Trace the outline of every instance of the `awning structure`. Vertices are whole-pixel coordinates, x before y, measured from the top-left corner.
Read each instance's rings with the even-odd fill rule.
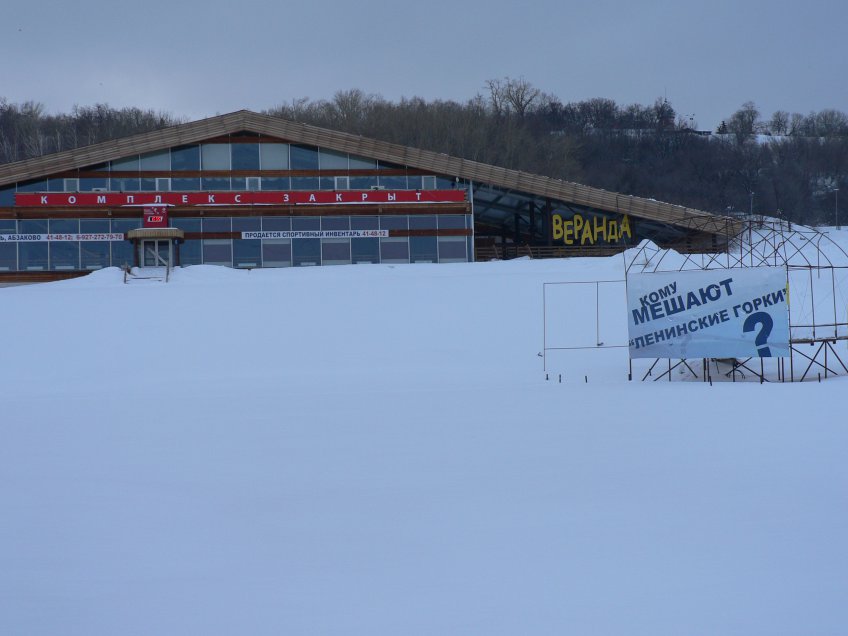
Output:
[[[127,238],[131,240],[144,239],[184,239],[184,230],[176,228],[138,228],[127,231]]]

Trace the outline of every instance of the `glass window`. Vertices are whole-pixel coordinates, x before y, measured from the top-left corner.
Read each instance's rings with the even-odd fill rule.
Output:
[[[192,178],[172,178],[170,185],[172,191],[200,191],[200,177],[194,177]]]
[[[319,190],[319,177],[291,177],[291,190]]]
[[[408,229],[408,221],[406,216],[382,216],[380,219],[380,229],[402,229],[404,230]]]
[[[53,192],[64,192],[64,178],[49,178],[48,181],[48,191]]]
[[[245,177],[237,177],[233,176],[235,177],[231,177],[231,185],[233,191],[242,191],[246,190],[246,181]]]
[[[134,155],[117,160],[111,161],[111,171],[135,172],[139,171],[139,155]]]
[[[420,175],[407,175],[407,188],[411,190],[418,190],[422,189],[422,179]]]
[[[246,191],[259,191],[261,184],[260,177],[246,177]]]
[[[186,233],[191,232],[196,233],[202,231],[202,222],[200,218],[192,217],[175,217],[171,216],[169,221],[171,227],[181,229]]]
[[[293,263],[294,266],[312,266],[321,264],[321,239],[292,239]]]
[[[201,147],[201,166],[203,170],[230,170],[230,144],[203,144]]]
[[[111,262],[113,266],[121,267],[125,265],[131,265],[134,263],[133,248],[132,243],[128,240],[111,242],[111,246],[112,258]],[[112,233],[123,233],[126,237],[126,234],[129,230],[141,227],[142,222],[140,218],[132,219],[113,219],[111,223],[112,229]]]
[[[257,231],[261,230],[261,217],[233,217],[232,222],[232,232]]]
[[[64,192],[76,192],[80,191],[80,178],[64,178]]]
[[[262,267],[262,242],[258,239],[235,239],[233,242],[233,262],[236,267]],[[262,220],[258,217],[233,217],[233,232],[257,232],[262,229]]]
[[[196,145],[176,147],[171,150],[171,170],[176,171],[196,171],[200,170],[200,146]]]
[[[261,267],[261,241],[258,239],[233,239],[233,255],[235,267],[248,268]]]
[[[171,169],[170,158],[170,152],[166,150],[141,155],[140,160],[140,171],[168,171]]]
[[[233,143],[231,146],[232,170],[259,170],[260,164],[259,143]]]
[[[110,266],[110,242],[106,241],[79,241],[80,249],[81,269],[86,270],[93,270]],[[107,219],[84,219],[80,221],[80,234],[101,234],[110,232],[110,221]]]
[[[422,190],[436,190],[436,176],[422,176]]]
[[[321,220],[321,230],[346,230],[350,229],[350,217],[323,217]]]
[[[347,264],[351,263],[351,243],[350,239],[321,239],[322,247],[322,265],[329,265]]]
[[[350,169],[377,169],[377,164],[376,160],[366,158],[353,155],[350,155],[349,159],[349,163]]]
[[[409,242],[407,237],[390,237],[388,238],[380,238],[381,260],[382,263],[409,263]]]
[[[17,243],[0,243],[0,271],[13,271],[17,269]],[[15,220],[7,219],[0,219],[0,234],[13,234],[17,233],[17,224]]]
[[[336,190],[336,178],[332,177],[319,177],[319,185],[321,190]]]
[[[75,234],[79,233],[79,219],[51,219],[49,222],[49,234]]]
[[[436,215],[409,215],[409,228],[418,230],[423,229],[436,229]]]
[[[228,239],[203,239],[203,260],[205,264],[232,266],[232,241]]]
[[[457,184],[456,180],[443,177],[438,177],[436,180],[436,189],[441,190],[445,190],[454,189]]]
[[[48,267],[48,242],[44,241],[37,242],[22,242],[18,244],[19,260],[19,267],[21,271],[36,270],[46,270]],[[19,222],[19,232],[22,234],[48,234],[48,224],[47,220],[23,220]]]
[[[94,178],[81,178],[78,180],[79,184],[79,191],[81,192],[102,191],[108,189],[109,181],[107,177],[98,177]]]
[[[181,177],[176,179],[171,179],[171,190],[178,192],[197,192],[200,188],[200,177]]]
[[[4,188],[0,188],[0,206],[5,207],[10,207],[14,205],[15,186],[9,186]]]
[[[45,219],[38,219],[36,220],[21,220],[19,223],[19,233],[24,234],[48,234],[48,221]]]
[[[336,152],[324,149],[319,149],[319,162],[321,170],[338,170],[347,171],[349,163],[348,154]]]
[[[230,181],[229,177],[202,177],[201,184],[202,190],[207,191],[226,191],[230,190]]]
[[[289,148],[288,144],[271,143],[264,143],[260,145],[260,164],[262,170],[286,170],[289,166]]]
[[[114,192],[134,192],[140,190],[140,182],[138,178],[117,178],[113,177],[111,180],[110,190]]]
[[[287,231],[291,230],[291,219],[288,217],[262,217],[262,230],[267,231]]]
[[[30,181],[18,184],[17,191],[20,192],[48,192],[48,182],[46,178],[42,180]]]
[[[367,190],[374,186],[378,186],[378,178],[375,176],[350,176],[350,189],[355,190]]]
[[[467,262],[466,245],[466,237],[461,236],[459,237],[440,237],[438,240],[439,262]]]
[[[231,232],[231,220],[229,217],[219,218],[210,217],[208,218],[204,218],[202,222],[202,230],[204,233],[215,232]]]
[[[292,230],[298,231],[311,230],[320,230],[320,218],[316,217],[294,217],[292,220]]]
[[[465,229],[466,215],[440,215],[438,218],[438,225],[439,229]]]
[[[140,178],[140,191],[156,191],[157,179],[153,178]]]
[[[202,240],[185,240],[179,244],[179,260],[180,266],[196,265],[202,263]]]
[[[179,246],[179,262],[181,266],[200,264],[202,263],[202,240],[190,239],[183,242]],[[202,229],[202,222],[200,218],[170,217],[170,226],[181,229],[186,233],[199,233]]]
[[[352,216],[350,219],[351,229],[379,229],[379,218],[375,216]]]
[[[437,262],[438,258],[437,245],[437,237],[433,236],[412,236],[409,240],[411,257],[410,258],[412,262],[427,262],[432,263]]]
[[[111,233],[121,233],[125,234],[130,230],[140,228],[142,224],[142,218],[130,218],[126,219],[112,219],[111,224]]]
[[[291,266],[291,239],[266,239],[262,241],[262,249],[263,267],[287,267]]]
[[[379,185],[390,190],[400,190],[407,189],[407,181],[406,176],[381,176],[379,178]]]
[[[290,147],[291,157],[291,170],[319,170],[319,155],[316,148],[293,145]]]
[[[380,259],[379,248],[379,238],[353,238],[351,242],[352,261],[355,263],[378,263]]]
[[[278,191],[290,190],[290,184],[289,177],[261,177],[261,190]]]

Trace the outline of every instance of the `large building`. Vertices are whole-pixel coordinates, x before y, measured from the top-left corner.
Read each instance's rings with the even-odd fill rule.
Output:
[[[683,250],[722,249],[739,230],[735,221],[675,205],[623,195],[553,179],[283,120],[275,117],[243,111],[0,166],[0,281],[47,280],[75,276],[108,266],[217,264],[240,268],[372,263],[458,262],[520,255],[553,256],[620,250],[645,238]]]

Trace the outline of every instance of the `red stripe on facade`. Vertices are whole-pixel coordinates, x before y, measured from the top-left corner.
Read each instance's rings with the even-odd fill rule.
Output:
[[[401,190],[371,190],[358,191],[255,191],[233,192],[137,192],[130,193],[92,192],[66,193],[15,193],[15,207],[122,207],[163,205],[167,206],[264,205],[330,205],[440,203],[466,202],[467,198],[465,190],[433,190],[423,191]]]

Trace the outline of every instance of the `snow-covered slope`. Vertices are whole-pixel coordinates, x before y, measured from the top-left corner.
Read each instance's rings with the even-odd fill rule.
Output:
[[[542,283],[618,279],[624,275],[621,258],[434,265],[343,267],[243,272],[205,266],[177,270],[171,283],[123,285],[120,273],[109,269],[75,281],[0,290],[0,327],[4,336],[0,369],[0,635],[192,634],[838,634],[848,625],[844,596],[848,566],[848,430],[843,408],[846,380],[802,384],[626,383],[626,357],[580,357],[578,371],[563,382],[546,381],[542,366]],[[569,332],[596,338],[593,310],[577,300],[565,317]]]

